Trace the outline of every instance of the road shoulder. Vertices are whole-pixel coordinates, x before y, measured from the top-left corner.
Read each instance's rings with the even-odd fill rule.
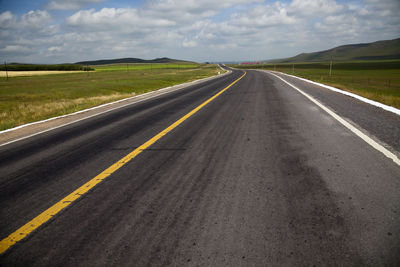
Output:
[[[315,84],[311,84],[298,78],[285,75],[279,75],[280,73],[265,71],[261,71],[267,74],[272,73],[276,74],[285,80],[298,87],[306,93],[312,96],[320,102],[331,109],[337,114],[358,129],[399,157],[400,151],[400,116],[396,114],[365,102],[353,97],[337,92],[328,89],[322,86]]]

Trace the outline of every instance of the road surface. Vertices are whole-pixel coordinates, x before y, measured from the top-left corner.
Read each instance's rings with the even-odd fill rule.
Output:
[[[115,110],[26,139],[0,147],[0,234],[2,242],[14,233],[27,235],[0,255],[0,265],[65,266],[283,266],[360,265],[375,266],[400,264],[400,166],[366,142],[298,91],[271,73],[250,70],[245,73],[235,69],[232,74]],[[292,78],[279,76],[308,94],[395,155],[400,152],[400,117],[356,100]],[[56,212],[27,234],[18,232],[27,223],[37,220],[38,216],[74,191],[138,148],[141,153],[108,174],[107,178],[73,201],[68,202],[66,208]],[[202,107],[163,136],[157,135],[203,103]],[[158,140],[144,149],[139,148],[156,135]],[[224,89],[222,93],[204,105],[206,101]]]

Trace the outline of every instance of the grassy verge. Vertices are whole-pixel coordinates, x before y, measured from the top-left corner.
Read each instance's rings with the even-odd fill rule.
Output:
[[[330,63],[300,63],[270,64],[246,66],[234,66],[241,68],[252,68],[274,70],[294,75],[318,82],[336,87],[365,97],[400,109],[400,60],[392,60],[390,61],[371,61],[349,62],[340,62],[342,63],[333,62],[331,76],[330,73]]]
[[[11,78],[6,81],[5,77],[0,79],[0,131],[27,123],[70,113],[98,105],[154,90],[214,75],[221,71],[217,65],[195,65],[190,67],[178,68],[172,66],[155,69],[144,66],[140,68],[126,70],[126,66],[107,66],[110,70],[100,67],[99,71],[82,73],[60,74]]]

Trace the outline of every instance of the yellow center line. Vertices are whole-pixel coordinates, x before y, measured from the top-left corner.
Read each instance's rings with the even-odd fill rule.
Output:
[[[134,150],[118,161],[96,176],[62,199],[24,225],[4,239],[0,241],[0,254],[1,254],[8,250],[13,245],[27,236],[62,210],[100,183],[116,171],[160,139],[198,111],[210,102],[212,101],[220,95],[245,76],[246,72],[236,80],[207,100],[168,127]]]

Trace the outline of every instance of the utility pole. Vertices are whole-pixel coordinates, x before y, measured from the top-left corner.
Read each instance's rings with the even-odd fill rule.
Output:
[[[333,75],[332,74],[332,57],[330,63],[330,67],[329,76]]]
[[[7,65],[6,61],[4,62],[6,74],[6,79],[8,82],[8,76]]]
[[[292,66],[292,71],[294,75],[294,63]]]

